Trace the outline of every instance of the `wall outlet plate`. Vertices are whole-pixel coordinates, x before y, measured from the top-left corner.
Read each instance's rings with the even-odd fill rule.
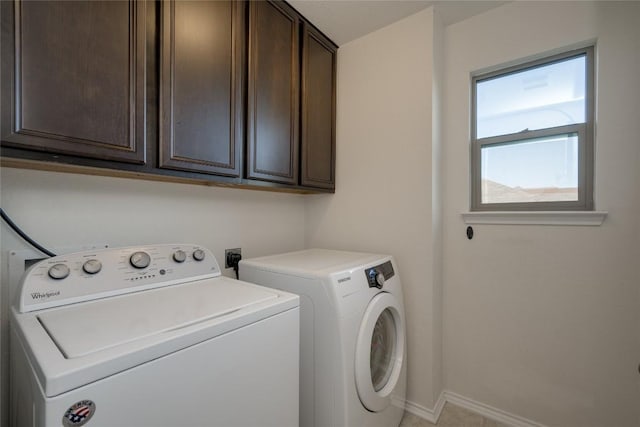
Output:
[[[234,254],[240,255],[241,258],[241,248],[235,248],[233,249],[226,249],[225,252],[225,268],[231,268],[234,266],[230,264],[231,257],[230,256]]]

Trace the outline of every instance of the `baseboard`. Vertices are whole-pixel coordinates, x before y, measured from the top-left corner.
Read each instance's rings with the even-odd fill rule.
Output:
[[[419,404],[409,401],[405,401],[405,410],[410,413],[434,424],[437,424],[446,401],[470,411],[512,427],[547,427],[544,425],[533,421],[510,413],[449,391],[443,391],[440,395],[433,409],[427,408]]]
[[[410,413],[428,421],[436,425],[444,406],[446,402],[444,392],[440,394],[440,395],[433,409],[430,409],[416,403],[409,401],[405,401],[405,410]]]
[[[481,415],[485,417],[513,427],[547,427],[544,425],[533,421],[520,416],[515,415],[499,409],[460,395],[450,391],[444,391],[443,393],[445,401]]]

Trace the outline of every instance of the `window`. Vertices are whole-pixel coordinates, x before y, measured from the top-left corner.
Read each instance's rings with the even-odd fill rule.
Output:
[[[490,210],[502,211],[543,210],[593,210],[593,150],[594,84],[593,47],[572,51],[490,73],[474,76],[472,80],[473,98],[471,163],[472,177],[472,194],[471,209],[475,211]]]

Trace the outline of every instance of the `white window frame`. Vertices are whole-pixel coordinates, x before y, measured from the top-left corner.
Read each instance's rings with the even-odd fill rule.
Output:
[[[594,211],[593,189],[594,185],[594,109],[595,102],[594,47],[591,46],[573,50],[490,72],[472,76],[471,154],[471,211]],[[481,138],[477,138],[477,83],[487,80],[559,62],[581,55],[585,56],[586,74],[585,78],[586,90],[585,99],[586,107],[584,123],[534,130],[527,130],[517,133]],[[482,203],[481,196],[481,151],[483,147],[510,144],[515,144],[537,138],[568,134],[573,133],[578,134],[578,201],[523,202],[517,203]]]

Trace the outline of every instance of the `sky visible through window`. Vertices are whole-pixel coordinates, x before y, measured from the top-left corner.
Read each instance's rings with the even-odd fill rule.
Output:
[[[585,122],[586,112],[585,102],[586,84],[586,58],[584,54],[546,65],[492,78],[477,81],[476,93],[477,111],[476,133],[478,139],[510,134],[518,134],[518,143],[497,145],[484,145],[481,151],[481,161],[483,196],[490,185],[496,190],[501,187],[546,190],[555,189],[556,196],[563,200],[577,200],[578,172],[578,134],[567,134],[550,137],[522,140],[522,131],[543,129]],[[538,199],[519,200],[524,197],[524,193],[515,201],[539,201]],[[565,189],[566,195],[556,189]],[[483,197],[483,202],[491,202]],[[511,200],[500,200],[507,203]]]

